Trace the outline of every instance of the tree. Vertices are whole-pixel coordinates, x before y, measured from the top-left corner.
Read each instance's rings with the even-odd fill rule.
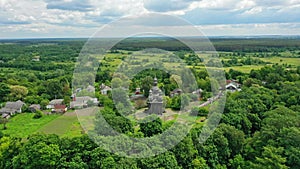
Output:
[[[6,124],[8,123],[8,119],[6,118],[2,118],[1,116],[0,121],[0,123],[3,124],[3,129],[6,130],[7,128]]]
[[[45,99],[40,102],[41,108],[42,109],[46,109],[46,107],[49,103],[49,100]]]
[[[176,159],[173,153],[171,152],[165,152],[167,153],[160,154],[153,157],[151,157],[143,159],[140,160],[140,164],[139,167],[142,168],[157,168],[174,169],[179,169],[179,167],[177,163]]]
[[[21,146],[21,139],[17,138],[7,137],[9,136],[4,136],[0,138],[0,168],[5,169],[13,168],[12,165],[12,161],[13,157],[17,156],[19,154],[19,150]]]
[[[38,119],[42,117],[43,116],[43,112],[39,110],[38,109],[35,113],[34,117],[32,118]]]
[[[23,147],[18,155],[13,158],[13,167],[16,168],[21,168],[25,166],[29,168],[57,168],[58,164],[61,157],[61,152],[58,145],[54,144],[51,144],[47,145],[47,144],[43,142],[39,142],[35,144],[31,144],[31,142],[27,142]]]
[[[142,81],[142,86],[141,88],[144,93],[144,96],[147,97],[149,96],[149,92],[151,88],[151,87],[153,84],[153,78],[149,76],[145,77],[144,79],[142,79],[141,83]]]
[[[192,161],[192,168],[195,169],[209,169],[209,166],[207,165],[205,160],[203,159],[205,158],[199,157],[201,158],[197,158]]]
[[[10,92],[11,91],[9,86],[8,85],[4,83],[0,83],[0,102],[2,102],[6,101],[6,98]]]
[[[11,100],[18,100],[23,99],[26,95],[27,97],[28,91],[28,89],[26,87],[17,85],[15,86],[11,86],[11,92],[9,96]]]
[[[252,168],[265,169],[275,169],[273,168],[280,169],[287,169],[289,168],[285,165],[286,159],[281,156],[281,153],[282,155],[284,149],[282,147],[278,148],[276,148],[272,146],[267,146],[262,149],[264,150],[261,157],[256,157],[256,158],[255,162],[250,165]]]
[[[116,164],[114,159],[112,157],[108,157],[104,159],[102,163],[101,168],[106,169],[115,169],[116,168]]]
[[[143,119],[143,123],[140,124],[140,128],[141,132],[143,132],[145,136],[146,137],[150,137],[154,135],[162,133],[162,122],[160,118],[158,116],[154,115],[151,115]]]

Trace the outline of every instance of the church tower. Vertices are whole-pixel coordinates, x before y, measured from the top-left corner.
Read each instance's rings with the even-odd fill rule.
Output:
[[[157,85],[158,84],[157,79],[155,76],[153,86],[150,90],[149,92],[148,103],[148,108],[147,112],[148,114],[152,114],[163,115],[161,114],[165,111],[164,109],[163,98],[163,94],[162,92]]]

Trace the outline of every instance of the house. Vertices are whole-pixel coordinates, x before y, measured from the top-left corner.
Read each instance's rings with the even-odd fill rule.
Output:
[[[68,110],[67,109],[66,105],[55,105],[53,110],[52,108],[52,113],[64,113]]]
[[[90,85],[87,85],[89,86],[85,89],[89,92],[94,93],[95,91],[95,87]]]
[[[3,118],[9,119],[11,116],[9,114],[5,113],[0,116]]]
[[[170,96],[173,97],[177,95],[181,95],[182,91],[182,90],[178,88],[170,92]]]
[[[198,96],[198,98],[199,100],[202,96],[203,90],[202,89],[198,89],[194,91],[191,93]]]
[[[96,98],[88,97],[90,96],[76,97],[74,94],[72,97],[73,100],[70,104],[70,108],[84,108],[89,106],[89,104],[98,105],[99,103],[98,99]]]
[[[1,110],[0,108],[0,114],[2,114],[4,116],[8,116],[8,115],[10,116],[15,114],[16,113],[21,113],[22,111],[22,109],[25,104],[25,103],[19,100],[15,102],[7,102],[5,106],[5,108],[4,106]]]
[[[100,86],[100,90],[102,95],[106,95],[109,93],[107,92],[113,90],[108,86],[106,86],[106,85],[102,83]]]
[[[237,84],[231,83],[227,85],[226,86],[226,90],[230,92],[240,91],[242,90],[238,87],[240,86],[235,85]]]
[[[45,107],[48,109],[54,109],[55,105],[62,105],[63,103],[63,99],[54,99],[56,100],[51,100],[50,103]]]
[[[41,109],[41,106],[38,104],[34,104],[30,106],[29,105],[29,109],[31,112],[35,112]]]
[[[135,94],[137,95],[141,94],[141,89],[140,88],[136,88]]]

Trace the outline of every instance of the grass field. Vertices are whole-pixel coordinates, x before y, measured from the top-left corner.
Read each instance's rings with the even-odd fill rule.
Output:
[[[78,120],[75,112],[68,112],[63,115],[59,117],[45,125],[41,127],[38,131],[38,132],[48,134],[56,134],[63,137],[74,137],[82,135],[82,129]]]
[[[10,119],[6,126],[7,126],[7,128],[5,131],[1,125],[1,130],[4,134],[8,134],[12,136],[17,137],[25,138],[30,135],[37,132],[40,128],[44,126],[48,123],[51,122],[60,117],[60,115],[50,115],[46,116],[46,115],[39,119],[35,119],[33,118],[34,114],[32,113],[22,113],[24,114],[19,114],[14,117]]]
[[[45,115],[41,118],[39,119],[35,119],[33,118],[34,114],[32,113],[27,113],[19,114],[14,117],[10,119],[6,126],[8,127],[4,131],[2,125],[0,130],[1,131],[5,134],[7,134],[16,137],[25,138],[32,134],[39,133],[52,134],[56,134],[62,137],[74,137],[82,135],[82,129],[80,124],[78,121],[76,114],[73,112],[68,112],[63,115],[55,115],[57,114],[49,115]]]
[[[295,66],[300,66],[300,58],[293,58],[277,57],[272,57],[268,58],[258,58],[266,62],[276,63],[281,64],[289,64]]]

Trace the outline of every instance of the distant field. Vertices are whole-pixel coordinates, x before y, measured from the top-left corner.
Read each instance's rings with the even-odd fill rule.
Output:
[[[242,66],[239,66],[227,67],[223,69],[228,72],[230,69],[236,70],[244,73],[250,73],[252,69],[253,70],[257,70],[263,68],[261,67],[265,67],[262,65],[246,65]]]
[[[288,64],[296,66],[300,66],[300,58],[293,58],[277,57],[273,57],[269,58],[258,58],[266,62],[276,63],[281,64]]]
[[[30,135],[37,132],[40,128],[44,126],[48,123],[60,117],[60,115],[50,115],[46,116],[46,115],[39,119],[35,119],[33,118],[34,114],[32,113],[22,113],[24,114],[19,114],[14,117],[10,119],[6,126],[7,126],[7,130],[3,130],[2,124],[0,131],[1,131],[5,134],[8,134],[12,136],[17,137],[25,138]]]

